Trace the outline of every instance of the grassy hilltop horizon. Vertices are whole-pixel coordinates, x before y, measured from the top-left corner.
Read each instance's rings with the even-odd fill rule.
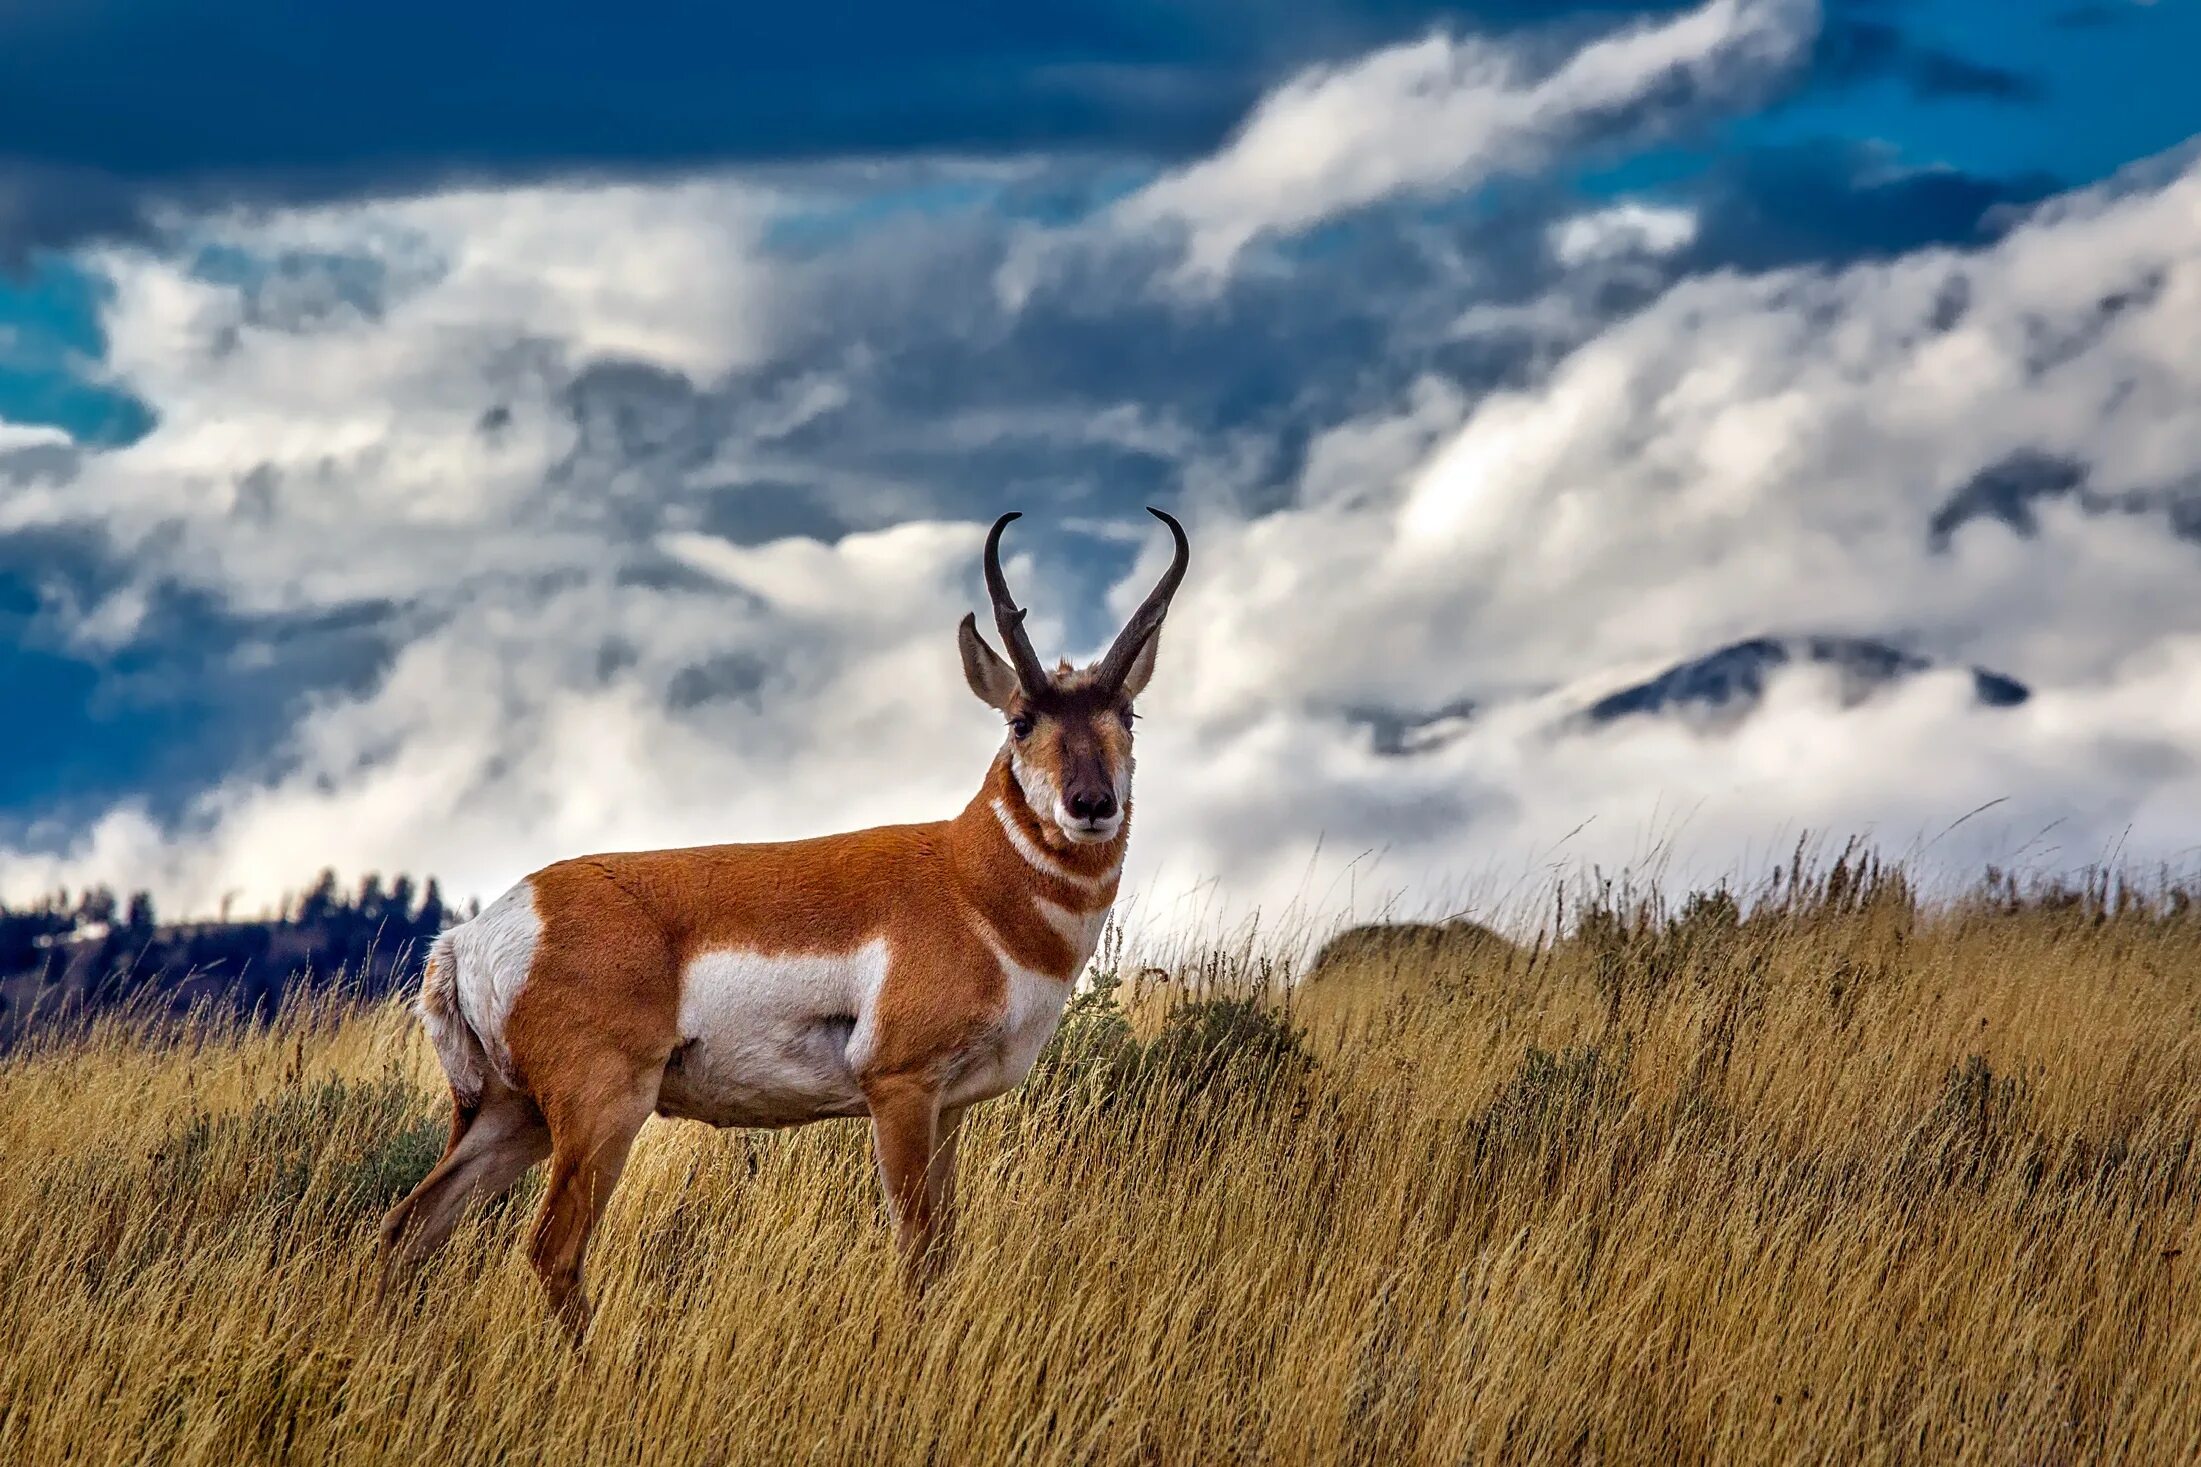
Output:
[[[756,1134],[653,1121],[591,1254],[596,1327],[578,1354],[545,1321],[518,1243],[535,1190],[471,1218],[407,1299],[373,1304],[374,1224],[441,1149],[446,1104],[432,1057],[399,1004],[292,1003],[266,1026],[210,1021],[180,1035],[111,1022],[31,1039],[0,1064],[0,1461],[1102,1462],[1611,1460],[2175,1461],[2201,1452],[2201,905],[2186,888],[1982,886],[1957,898],[1923,898],[1898,871],[1846,860],[1743,900],[1721,890],[1654,907],[1593,890],[1572,901],[1561,932],[1521,944],[1462,926],[1358,935],[1295,987],[1254,951],[1186,951],[1152,963],[1112,945],[1029,1084],[974,1114],[964,1142],[961,1256],[920,1309],[898,1290],[860,1122]]]

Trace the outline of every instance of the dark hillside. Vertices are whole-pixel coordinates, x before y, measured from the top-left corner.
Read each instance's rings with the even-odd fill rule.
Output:
[[[325,871],[303,895],[256,919],[162,923],[146,892],[123,899],[104,885],[71,897],[66,891],[21,909],[0,906],[0,1048],[38,1028],[120,1010],[173,1018],[209,1005],[239,1016],[271,1017],[292,993],[341,983],[368,999],[386,994],[416,968],[414,958],[450,916],[435,880],[368,876],[347,894],[332,871]]]

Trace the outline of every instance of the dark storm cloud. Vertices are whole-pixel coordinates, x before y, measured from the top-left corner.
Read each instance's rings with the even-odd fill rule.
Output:
[[[1814,57],[1814,71],[1822,83],[1835,85],[1887,78],[1898,80],[1921,98],[1967,97],[2014,103],[2042,101],[2046,91],[2040,79],[1977,61],[1919,41],[1889,21],[1837,15],[1829,17],[1821,30]]]
[[[64,245],[87,236],[115,236],[135,233],[144,223],[140,190],[100,170],[78,167],[60,167],[0,157],[0,270],[19,272],[33,250]]]
[[[577,440],[558,476],[630,509],[638,536],[656,532],[670,504],[695,528],[745,544],[797,533],[827,540],[913,518],[980,519],[1004,498],[1054,506],[1058,517],[1119,518],[1179,497],[1193,480],[1258,512],[1285,496],[1312,437],[1335,423],[1390,407],[1416,378],[1433,374],[1468,390],[1484,390],[1527,370],[1523,353],[1460,340],[1453,325],[1463,307],[1529,301],[1561,278],[1546,241],[1552,223],[1587,205],[1554,185],[1509,182],[1492,188],[1492,207],[1456,211],[1405,204],[1366,211],[1293,247],[1287,270],[1238,273],[1195,307],[1155,285],[1157,263],[1137,240],[1063,254],[1018,299],[1005,300],[997,282],[1027,236],[992,215],[914,216],[847,237],[806,262],[808,280],[776,357],[709,383],[626,363],[585,367],[565,393]],[[1112,569],[1086,549],[1063,573],[1104,585]],[[1044,551],[1054,531],[1035,523],[1026,542]]]
[[[1304,65],[1437,29],[1506,28],[1572,14],[1679,9],[1674,0],[1309,3],[1255,7],[1229,0],[938,7],[679,5],[637,11],[559,2],[523,8],[426,4],[285,6],[266,0],[121,0],[105,4],[0,7],[0,245],[14,251],[138,227],[148,199],[239,197],[310,201],[463,179],[519,179],[592,172],[634,174],[730,162],[792,162],[944,152],[984,155],[1083,149],[1175,158],[1215,144],[1265,88]]]
[[[39,248],[140,232],[158,204],[197,208],[226,201],[314,202],[473,181],[660,174],[722,164],[804,166],[850,158],[1101,154],[1167,163],[1214,148],[1265,91],[1307,66],[1435,32],[1497,31],[1517,36],[1530,56],[1625,19],[1686,9],[1685,0],[1325,0],[1255,8],[1238,1],[929,8],[682,6],[607,19],[599,8],[553,3],[517,13],[485,6],[276,6],[269,0],[213,0],[200,5],[121,0],[97,5],[0,7],[0,269]],[[1805,87],[1827,89],[1893,76],[1919,96],[2037,101],[2039,81],[1920,41],[1903,26],[1900,6],[1830,6]]]
[[[632,363],[585,366],[565,393],[577,439],[557,478],[612,509],[634,538],[687,527],[747,544],[795,534],[826,540],[915,518],[980,519],[1007,498],[1056,506],[1059,516],[1123,517],[1198,485],[1258,514],[1287,500],[1312,442],[1329,427],[1394,406],[1419,378],[1436,378],[1471,396],[1525,381],[1565,343],[1457,326],[1466,311],[1527,306],[1562,291],[1586,333],[1639,307],[1677,276],[1704,269],[1844,264],[1933,244],[1981,243],[1993,210],[2041,196],[2045,180],[1989,180],[1947,170],[1892,174],[1865,148],[1821,144],[1747,152],[1667,192],[1699,217],[1695,242],[1668,256],[1641,256],[1610,272],[1564,268],[1550,248],[1554,224],[1602,205],[1546,180],[1492,184],[1476,208],[1394,201],[1319,230],[1285,250],[1282,269],[1235,273],[1195,307],[1160,289],[1140,242],[1067,254],[1012,303],[997,288],[1019,236],[989,212],[913,216],[844,236],[812,257],[790,334],[770,361],[707,383]],[[1035,523],[1027,539],[1044,554],[1054,531]]]
[[[1829,142],[1751,150],[1733,155],[1706,174],[1698,236],[1686,262],[1697,266],[1730,265],[1753,269],[1887,257],[1928,245],[1979,243],[2006,206],[2033,203],[2054,191],[2054,181],[2041,174],[2006,179],[1981,177],[1953,169],[1890,170],[1879,151],[1856,144]]]
[[[2071,496],[2085,483],[2085,466],[2060,456],[2022,452],[1985,467],[1936,510],[1929,524],[1929,541],[1937,549],[1946,549],[1952,535],[1966,524],[1979,519],[1995,520],[2020,536],[2031,538],[2038,532],[2037,506],[2041,501]]]

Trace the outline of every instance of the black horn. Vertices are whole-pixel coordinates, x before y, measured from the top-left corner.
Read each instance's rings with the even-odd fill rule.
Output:
[[[1022,516],[1017,511],[999,516],[989,532],[984,549],[984,573],[998,629],[1020,683],[1027,694],[1039,694],[1050,682],[1022,626],[1026,612],[1016,606],[1006,584],[999,560],[999,544],[1005,526]]]
[[[1150,506],[1147,510],[1169,528],[1174,540],[1174,552],[1172,562],[1157,584],[1126,623],[1100,665],[1097,678],[1102,685],[1113,688],[1120,687],[1145,644],[1158,632],[1167,613],[1172,598],[1183,578],[1189,562],[1189,546],[1183,527],[1172,515]]]

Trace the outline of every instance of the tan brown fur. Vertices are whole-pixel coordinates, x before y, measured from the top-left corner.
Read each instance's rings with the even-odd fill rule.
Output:
[[[897,1026],[910,1025],[906,1049],[928,1052],[967,1014],[988,1012],[1001,998],[1001,973],[985,937],[991,932],[1023,966],[1070,981],[1068,944],[1032,905],[1034,896],[1087,913],[1112,904],[1130,821],[1111,842],[1089,846],[1070,844],[1024,803],[1003,756],[997,758],[979,795],[953,820],[872,829],[805,840],[596,855],[560,862],[531,876],[545,924],[543,946],[508,1023],[507,1042],[528,1088],[549,1084],[608,1047],[640,1066],[662,1064],[676,1041],[681,973],[697,955],[728,948],[776,954],[841,953],[883,936],[894,956],[884,1000]],[[1028,837],[1067,870],[1099,887],[1049,878],[1026,862],[1002,833],[993,807],[998,800]]]

